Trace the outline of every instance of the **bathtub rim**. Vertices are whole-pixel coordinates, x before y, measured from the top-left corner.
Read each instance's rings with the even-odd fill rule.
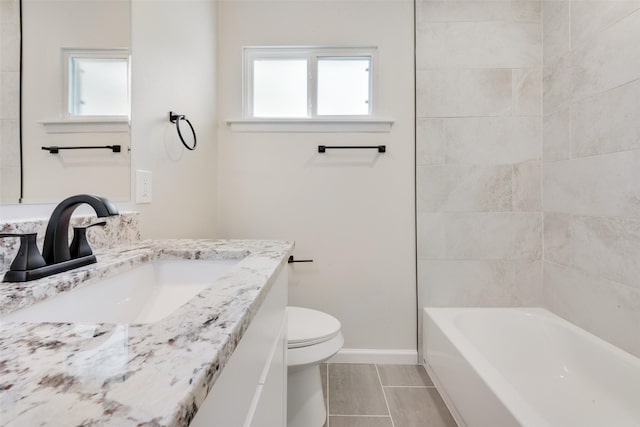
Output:
[[[640,364],[640,358],[621,348],[615,345],[595,334],[548,310],[543,307],[423,307],[424,314],[434,313],[440,316],[447,316],[447,320],[456,321],[451,317],[458,314],[459,311],[508,311],[543,317],[553,322],[574,332],[590,341],[602,346],[609,351],[625,359],[629,363],[637,365]],[[464,336],[459,329],[455,329],[462,339],[475,348]]]
[[[440,332],[447,341],[472,369],[475,374],[503,405],[506,410],[522,425],[533,425],[543,427],[551,427],[550,422],[546,420],[488,360],[484,354],[465,336],[456,323],[456,318],[463,312],[485,312],[496,311],[503,312],[508,311],[523,315],[540,317],[566,329],[616,355],[632,365],[640,365],[640,358],[620,348],[548,310],[542,307],[423,307],[423,362],[429,373],[433,373],[439,384],[434,383],[439,391],[443,390],[450,402],[444,401],[449,406],[453,406],[460,419],[464,420],[437,374],[428,361],[428,327],[427,322],[431,322]]]

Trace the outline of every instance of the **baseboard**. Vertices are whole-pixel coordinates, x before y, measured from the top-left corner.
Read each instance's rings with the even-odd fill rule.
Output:
[[[326,363],[343,363],[366,364],[398,364],[413,365],[418,364],[418,355],[416,350],[402,349],[395,350],[381,349],[355,349],[343,348]]]

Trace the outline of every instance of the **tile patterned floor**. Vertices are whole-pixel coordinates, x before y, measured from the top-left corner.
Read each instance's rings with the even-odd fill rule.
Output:
[[[329,364],[322,364],[321,369],[325,399],[327,405],[328,417],[325,427],[456,427],[456,424],[423,367],[418,365]]]

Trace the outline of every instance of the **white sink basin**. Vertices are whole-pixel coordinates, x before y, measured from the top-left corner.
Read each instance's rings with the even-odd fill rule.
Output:
[[[116,276],[69,291],[1,317],[3,322],[29,322],[33,323],[48,322],[91,323],[153,323],[169,315],[204,289],[214,284],[215,280],[236,265],[240,260],[164,260],[151,262]]]

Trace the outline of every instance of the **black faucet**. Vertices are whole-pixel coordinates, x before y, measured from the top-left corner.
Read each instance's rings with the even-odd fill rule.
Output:
[[[82,204],[89,204],[95,211],[98,217],[104,217],[118,215],[118,211],[110,201],[102,197],[84,194],[70,197],[62,201],[54,210],[49,220],[45,235],[42,256],[38,253],[35,244],[35,234],[29,235],[12,235],[4,234],[0,237],[21,237],[21,247],[16,258],[21,257],[26,260],[19,262],[14,262],[9,270],[5,275],[3,281],[8,282],[23,282],[33,280],[93,263],[98,262],[86,242],[85,232],[86,227],[74,228],[74,245],[73,252],[70,248],[68,236],[70,219],[75,209]],[[103,221],[92,225],[104,225]]]
[[[84,194],[70,197],[62,201],[54,210],[51,216],[46,230],[43,248],[43,257],[48,265],[67,261],[71,259],[68,236],[70,219],[75,209],[82,204],[89,204],[95,211],[98,217],[105,217],[114,215],[118,215],[118,211],[109,200],[102,197]]]

